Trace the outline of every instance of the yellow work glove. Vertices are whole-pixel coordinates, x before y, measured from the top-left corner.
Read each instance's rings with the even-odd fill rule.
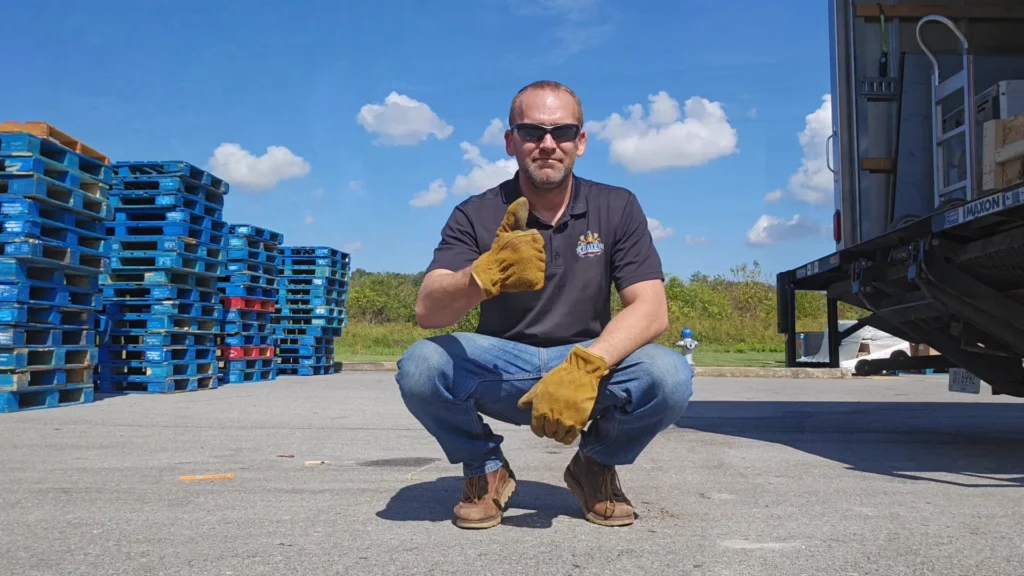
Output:
[[[538,290],[544,286],[546,260],[543,239],[538,230],[527,230],[526,225],[530,205],[525,197],[520,197],[510,205],[492,243],[490,250],[482,255],[472,264],[471,271],[474,278],[482,290],[485,298],[491,298],[502,292],[510,292]]]
[[[519,409],[524,409],[532,405],[531,429],[538,437],[548,437],[568,445],[572,443],[589,420],[597,396],[600,379],[609,372],[606,360],[579,345],[575,345],[564,362],[539,380],[518,402]]]

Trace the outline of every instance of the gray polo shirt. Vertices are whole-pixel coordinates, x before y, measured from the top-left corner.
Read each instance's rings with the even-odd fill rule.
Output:
[[[598,183],[574,175],[570,201],[562,216],[552,227],[530,213],[527,228],[537,229],[543,237],[547,257],[545,283],[541,291],[504,293],[481,303],[478,333],[539,346],[552,346],[580,342],[597,337],[610,319],[610,289],[613,284],[620,290],[640,281],[664,278],[661,261],[650,234],[646,217],[635,195],[627,189]],[[517,174],[493,188],[464,200],[455,207],[441,233],[441,238],[427,271],[438,269],[460,271],[489,249],[509,204],[521,195]]]

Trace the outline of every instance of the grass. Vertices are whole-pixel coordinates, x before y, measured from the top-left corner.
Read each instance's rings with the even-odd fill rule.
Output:
[[[343,362],[387,362],[396,361],[407,347],[419,339],[444,332],[425,330],[406,324],[369,324],[350,322],[343,336],[335,340],[335,358]],[[698,366],[731,367],[784,367],[784,352],[766,347],[740,346],[733,347],[711,346],[699,346],[694,352],[694,361]]]

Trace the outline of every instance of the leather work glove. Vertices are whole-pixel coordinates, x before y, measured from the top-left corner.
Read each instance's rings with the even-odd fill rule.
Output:
[[[600,379],[609,372],[606,360],[579,345],[575,345],[564,362],[539,380],[518,402],[519,409],[524,409],[532,404],[531,430],[538,436],[551,438],[567,445],[572,443],[589,420],[597,396]]]
[[[483,292],[485,299],[491,298],[502,292],[510,292],[539,290],[544,285],[546,261],[543,238],[537,230],[527,230],[526,224],[529,213],[528,198],[522,197],[510,204],[489,251],[483,254],[472,264],[471,273]]]

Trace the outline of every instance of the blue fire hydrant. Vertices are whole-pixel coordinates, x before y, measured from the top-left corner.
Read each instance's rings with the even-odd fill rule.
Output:
[[[690,328],[684,327],[680,334],[680,339],[674,346],[681,348],[684,356],[692,367],[694,365],[693,356],[693,351],[700,343],[693,338],[693,334]]]

